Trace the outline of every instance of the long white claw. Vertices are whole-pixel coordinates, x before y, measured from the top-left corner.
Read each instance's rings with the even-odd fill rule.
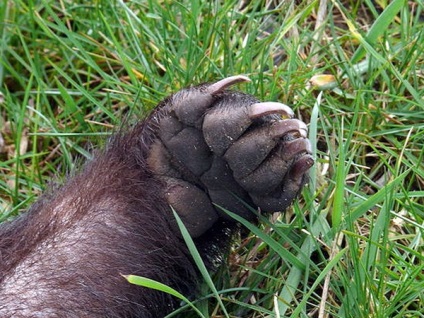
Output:
[[[225,89],[240,82],[248,82],[252,81],[246,76],[242,75],[235,75],[237,76],[233,76],[225,78],[215,83],[210,85],[207,89],[208,93],[212,94],[216,94],[221,92]]]
[[[291,118],[295,115],[294,114],[293,110],[288,106],[284,104],[276,102],[264,102],[260,103],[256,103],[249,106],[249,117],[252,119],[260,117],[271,114],[280,114],[287,118]]]

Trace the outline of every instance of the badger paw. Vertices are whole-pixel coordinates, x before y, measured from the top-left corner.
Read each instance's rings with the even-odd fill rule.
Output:
[[[307,125],[301,121],[293,118],[293,111],[286,105],[274,102],[260,102],[250,95],[226,89],[236,83],[250,81],[247,77],[239,75],[227,78],[212,84],[204,84],[181,90],[163,101],[148,120],[155,122],[155,138],[148,157],[149,168],[165,183],[165,195],[169,204],[177,211],[193,237],[198,237],[211,227],[221,217],[228,217],[217,205],[249,219],[254,217],[247,205],[258,207],[265,212],[281,211],[289,206],[307,180],[307,171],[313,164],[310,142],[307,138]]]

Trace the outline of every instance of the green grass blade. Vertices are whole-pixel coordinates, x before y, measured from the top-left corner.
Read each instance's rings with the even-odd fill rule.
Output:
[[[378,38],[384,34],[389,26],[394,20],[399,11],[405,6],[406,0],[393,0],[384,10],[375,21],[367,33],[364,39],[366,43],[372,46],[378,41]],[[351,59],[351,63],[354,64],[358,63],[366,54],[369,50],[369,46],[368,49],[361,45],[353,55]]]
[[[189,233],[181,219],[176,212],[172,208],[173,213],[178,225],[184,240],[202,276],[208,286],[212,291],[220,306],[225,316],[225,317],[229,317],[221,298],[204,263]]]
[[[123,275],[129,283],[144,287],[154,289],[163,292],[167,293],[185,302],[201,317],[206,318],[196,307],[196,306],[180,293],[174,289],[164,284],[148,278],[140,276],[134,275]]]

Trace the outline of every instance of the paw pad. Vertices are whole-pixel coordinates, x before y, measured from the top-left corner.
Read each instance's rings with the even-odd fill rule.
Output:
[[[250,81],[246,76],[233,76],[211,84],[205,84],[185,89],[169,97],[155,113],[152,120],[159,122],[156,140],[153,144],[148,160],[150,166],[154,173],[165,182],[167,199],[180,215],[194,237],[199,236],[212,226],[219,216],[227,217],[221,210],[213,207],[213,203],[223,207],[246,218],[252,218],[252,214],[242,201],[253,206],[257,206],[265,212],[279,211],[287,208],[299,192],[306,181],[307,170],[313,165],[310,142],[307,138],[307,125],[301,121],[293,118],[294,114],[291,108],[286,105],[275,102],[260,102],[250,95],[226,90],[233,84]]]

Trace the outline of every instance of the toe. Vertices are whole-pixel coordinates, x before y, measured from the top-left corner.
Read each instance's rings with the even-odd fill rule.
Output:
[[[209,198],[206,193],[194,185],[183,180],[171,178],[166,178],[166,188],[165,196],[169,205],[173,207],[180,217],[187,228],[192,237],[198,237],[211,227],[218,220],[218,215],[211,203]]]

